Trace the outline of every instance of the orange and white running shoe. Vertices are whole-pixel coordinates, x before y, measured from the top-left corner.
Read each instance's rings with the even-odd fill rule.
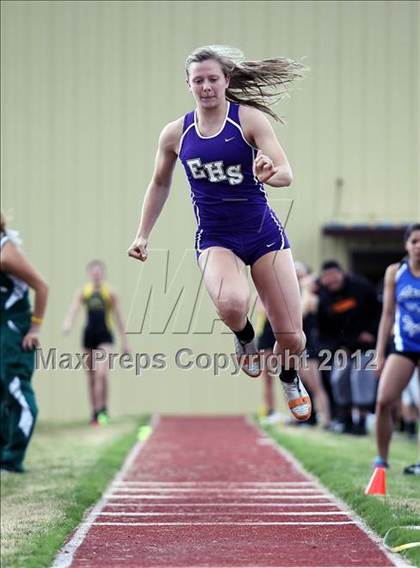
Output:
[[[310,397],[298,376],[296,376],[292,383],[288,383],[280,380],[285,395],[288,406],[295,419],[301,422],[307,421],[310,417],[312,412],[312,406]]]
[[[261,363],[261,355],[258,351],[255,340],[244,344],[240,342],[236,336],[234,337],[236,356],[242,370],[249,376],[253,378],[258,378],[262,372]]]

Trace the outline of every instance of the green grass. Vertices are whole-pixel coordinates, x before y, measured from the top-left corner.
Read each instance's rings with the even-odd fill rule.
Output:
[[[7,473],[1,476],[1,523],[2,527],[1,566],[5,568],[40,568],[49,566],[67,537],[80,522],[86,510],[98,500],[109,482],[121,466],[127,453],[135,443],[138,426],[147,422],[146,418],[113,419],[107,427],[93,427],[82,424],[39,424],[32,440],[25,464],[28,473],[21,475]]]
[[[390,528],[411,525],[420,525],[420,478],[416,476],[407,476],[402,474],[403,467],[418,460],[418,453],[415,443],[409,442],[401,434],[394,437],[391,449],[391,468],[387,473],[387,497],[364,496],[364,491],[372,471],[370,464],[375,454],[375,442],[372,436],[364,438],[327,433],[316,428],[300,427],[278,427],[268,426],[264,429],[282,446],[297,458],[309,472],[315,475],[329,490],[348,504],[365,522],[369,527],[383,538]],[[420,531],[408,531],[400,528],[392,531],[387,539],[387,545],[396,546],[409,542],[420,541]],[[404,557],[416,566],[420,566],[420,547],[403,552]]]

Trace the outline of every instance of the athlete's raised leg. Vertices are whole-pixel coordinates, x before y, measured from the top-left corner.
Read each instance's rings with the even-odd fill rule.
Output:
[[[222,247],[214,246],[205,250],[199,257],[199,264],[202,271],[205,285],[221,319],[235,333],[235,348],[243,370],[249,375],[255,377],[259,376],[261,372],[259,358],[256,354],[257,350],[254,339],[254,330],[247,317],[250,300],[250,293],[245,263],[230,250]]]
[[[376,435],[378,455],[384,464],[387,464],[390,443],[393,429],[392,410],[398,401],[401,394],[404,389],[408,384],[413,373],[415,366],[414,362],[406,357],[396,354],[391,354],[387,359],[380,378],[376,408]]]
[[[199,265],[202,271],[205,285],[209,294],[222,321],[233,331],[240,331],[246,325],[250,299],[250,293],[246,270],[246,266],[243,261],[230,250],[222,247],[218,247],[214,246],[207,249],[199,256]]]
[[[285,362],[285,355],[300,354],[305,348],[305,337],[302,328],[301,298],[292,256],[290,249],[271,252],[259,258],[252,266],[251,273],[258,292],[273,330],[276,342],[273,350],[275,354],[283,356],[281,361]]]
[[[292,256],[290,249],[285,249],[268,253],[259,258],[252,266],[251,271],[253,279],[271,325],[276,341],[273,352],[281,357],[282,372],[280,376],[282,384],[291,412],[297,420],[303,421],[309,419],[311,412],[311,406],[310,399],[299,378],[295,369],[298,365],[298,358],[304,349],[306,340],[302,327],[301,297]]]

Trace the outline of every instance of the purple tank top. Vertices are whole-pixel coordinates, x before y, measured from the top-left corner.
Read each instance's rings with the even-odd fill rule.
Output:
[[[199,230],[211,231],[213,233],[239,233],[245,231],[258,231],[267,213],[267,209],[271,211],[263,185],[253,174],[253,162],[258,151],[245,140],[239,120],[239,104],[230,102],[225,120],[220,131],[213,136],[205,137],[200,134],[196,122],[196,111],[192,111],[185,116],[180,146],[179,157],[185,169],[190,186],[193,206]]]

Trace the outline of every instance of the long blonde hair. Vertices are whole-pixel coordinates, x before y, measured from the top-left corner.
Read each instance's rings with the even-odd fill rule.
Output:
[[[195,62],[200,62],[212,59],[219,63],[225,76],[230,79],[229,86],[226,91],[226,99],[230,101],[256,108],[269,115],[274,119],[282,122],[281,118],[270,108],[287,95],[290,87],[295,80],[302,77],[306,69],[302,64],[290,59],[281,57],[256,61],[246,61],[242,52],[237,48],[221,45],[210,45],[195,49],[186,59],[185,66],[188,79],[190,65]]]

